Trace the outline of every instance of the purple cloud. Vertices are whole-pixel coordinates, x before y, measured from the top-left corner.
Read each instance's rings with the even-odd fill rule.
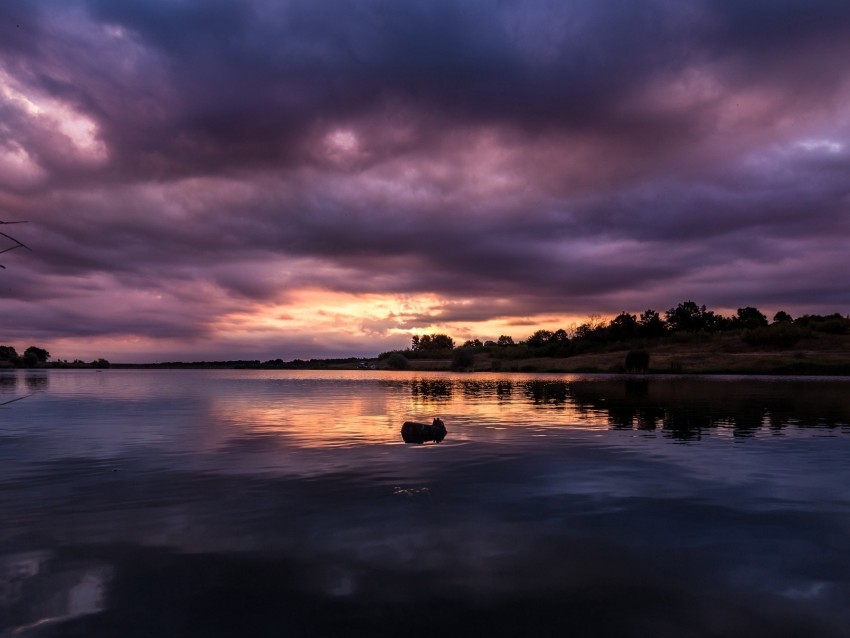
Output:
[[[847,312],[850,292],[836,274],[847,270],[850,84],[843,60],[850,58],[850,6],[836,0],[797,3],[719,2],[513,2],[294,0],[290,2],[11,1],[0,8],[0,219],[31,221],[17,233],[35,253],[9,253],[0,281],[5,305],[0,324],[5,340],[38,340],[73,349],[73,339],[140,339],[144,346],[114,354],[157,359],[156,344],[186,339],[184,352],[232,358],[262,351],[261,334],[269,357],[371,352],[407,340],[405,331],[438,325],[463,331],[555,318],[669,307],[689,297],[719,309],[748,305],[799,312]],[[304,317],[341,311],[304,303],[303,299],[441,299],[414,312],[350,310],[346,337]],[[291,315],[287,336],[274,340],[266,317]],[[228,337],[221,329],[233,321],[247,331]]]

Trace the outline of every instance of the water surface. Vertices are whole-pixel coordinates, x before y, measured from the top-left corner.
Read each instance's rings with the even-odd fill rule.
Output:
[[[791,636],[846,636],[850,620],[850,381],[839,379],[616,377],[609,376],[276,371],[54,370],[0,372],[0,402],[31,395],[0,408],[0,636],[179,636],[456,635]],[[449,436],[439,445],[405,445],[398,431],[406,419],[429,421],[436,415],[446,422]]]

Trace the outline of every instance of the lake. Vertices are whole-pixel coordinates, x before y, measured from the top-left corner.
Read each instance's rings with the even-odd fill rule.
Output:
[[[456,636],[849,636],[850,610],[850,379],[484,374],[115,369],[0,371],[0,403],[27,396],[0,408],[0,636]],[[404,420],[430,421],[442,417],[449,433],[441,444],[404,444],[399,431]]]

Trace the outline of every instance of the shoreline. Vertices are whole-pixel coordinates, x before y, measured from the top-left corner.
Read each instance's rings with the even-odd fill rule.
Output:
[[[812,335],[789,347],[750,346],[738,335],[726,335],[691,335],[659,341],[634,341],[609,344],[566,356],[555,356],[542,350],[524,346],[465,348],[428,353],[397,351],[370,357],[329,358],[285,361],[279,358],[267,360],[167,361],[152,363],[110,363],[102,358],[91,364],[59,362],[51,362],[33,367],[0,366],[0,370],[79,369],[212,369],[287,370],[387,370],[477,372],[568,373],[627,374],[626,356],[639,350],[648,360],[648,365],[639,372],[663,375],[731,375],[812,376],[850,376],[850,335]],[[465,354],[461,364],[458,354]]]
[[[644,374],[671,375],[703,375],[850,376],[850,357],[840,353],[823,353],[807,351],[798,351],[791,353],[698,353],[678,351],[657,353],[650,350],[650,364]],[[529,357],[513,359],[494,358],[487,355],[476,355],[472,366],[453,369],[451,359],[411,359],[407,367],[396,371],[478,373],[543,373],[628,374],[624,364],[626,351],[607,353],[592,353],[563,358]],[[147,364],[120,363],[110,366],[115,369],[206,369],[257,370],[395,370],[372,357],[345,363],[314,360],[303,365],[266,365],[262,363],[234,362],[179,362]],[[371,367],[363,368],[361,363]]]

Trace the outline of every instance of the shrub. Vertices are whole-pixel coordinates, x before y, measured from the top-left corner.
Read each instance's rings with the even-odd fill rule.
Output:
[[[386,359],[386,364],[388,368],[395,370],[405,370],[410,368],[410,362],[404,354],[400,352],[392,352]]]
[[[711,335],[705,332],[677,332],[672,334],[672,342],[681,344],[704,343],[711,341]]]
[[[473,366],[474,362],[474,351],[470,348],[463,347],[453,350],[451,368],[454,370],[460,370],[467,369]]]
[[[646,351],[637,350],[627,352],[625,359],[625,371],[633,373],[647,372],[649,367],[650,353]]]
[[[846,334],[850,325],[850,321],[843,318],[839,318],[835,319],[829,319],[820,323],[813,325],[814,330],[830,334]]]
[[[794,325],[787,322],[783,322],[767,327],[763,327],[745,331],[741,337],[748,345],[756,347],[762,346],[784,348],[792,347],[803,338],[810,334],[808,330]]]

